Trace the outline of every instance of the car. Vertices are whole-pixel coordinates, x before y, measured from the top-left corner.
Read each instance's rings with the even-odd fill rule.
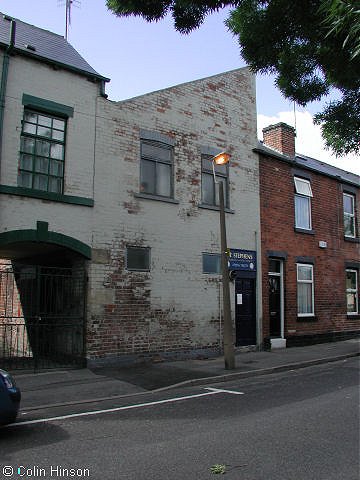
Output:
[[[15,422],[17,415],[19,410],[21,397],[21,393],[18,387],[17,387],[13,378],[9,373],[4,370],[0,369],[0,425],[4,425],[9,424]]]

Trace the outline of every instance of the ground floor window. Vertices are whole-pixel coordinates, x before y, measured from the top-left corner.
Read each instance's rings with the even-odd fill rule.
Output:
[[[297,264],[297,306],[298,316],[314,316],[314,286],[313,265],[305,264]]]
[[[219,274],[221,271],[221,255],[217,254],[203,253],[202,256],[203,269],[203,273],[212,274]]]
[[[142,271],[150,271],[150,248],[146,247],[128,246],[126,249],[126,266],[127,270]]]
[[[347,308],[347,314],[358,314],[358,273],[356,270],[352,270],[348,269],[346,272],[346,286]]]

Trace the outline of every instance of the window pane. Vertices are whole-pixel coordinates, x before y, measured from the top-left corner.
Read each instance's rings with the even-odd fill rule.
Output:
[[[48,159],[43,158],[39,157],[41,158],[36,158],[35,165],[35,170],[36,172],[45,173],[47,174],[48,172]]]
[[[278,260],[270,259],[269,262],[269,272],[278,273],[280,273],[280,261]]]
[[[219,274],[221,271],[221,258],[220,254],[209,254],[203,253],[202,257],[203,261],[203,273],[210,273]]]
[[[23,132],[36,135],[36,125],[28,123],[24,123],[23,126]]]
[[[21,154],[20,161],[20,168],[26,170],[32,170],[32,161],[33,157],[30,155]]]
[[[64,132],[59,130],[53,130],[52,133],[52,137],[54,140],[63,141],[64,141]]]
[[[167,145],[158,144],[154,144],[148,143],[143,141],[141,145],[142,147],[142,156],[145,157],[151,158],[155,160],[159,160],[166,161],[170,163],[171,161],[171,149],[166,146]]]
[[[298,286],[298,314],[312,314],[312,284],[303,283],[299,283]]]
[[[141,160],[141,167],[140,190],[141,192],[146,193],[155,194],[155,162],[145,160]]]
[[[47,191],[48,183],[48,179],[47,175],[34,175],[33,184],[33,188],[40,190],[44,190]]]
[[[343,197],[344,212],[346,213],[353,214],[354,212],[354,197],[350,195],[344,194]]]
[[[50,153],[50,143],[46,141],[38,140],[36,142],[36,154],[39,155],[48,157]]]
[[[302,179],[295,177],[294,176],[295,189],[296,193],[307,196],[312,196],[312,192],[310,182],[307,180]]]
[[[157,189],[156,194],[169,197],[171,196],[171,166],[167,164],[158,163],[157,166]]]
[[[132,247],[127,247],[126,254],[126,259],[127,269],[132,270],[150,270],[150,248]]]
[[[347,236],[354,237],[355,235],[355,218],[352,216],[348,215],[344,215],[344,235]]]
[[[51,129],[46,127],[40,126],[38,126],[37,133],[38,136],[42,136],[44,137],[51,138],[52,133]]]
[[[65,127],[65,123],[64,120],[54,119],[53,120],[53,128],[56,129],[64,131]]]
[[[202,176],[202,201],[204,204],[211,205],[215,205],[214,185],[214,181],[213,176],[209,174],[203,173]]]
[[[301,196],[295,195],[295,221],[296,227],[309,230],[311,229],[310,206],[310,198]]]
[[[31,138],[24,138],[23,136],[21,144],[21,150],[24,152],[28,153],[32,153],[34,152],[35,144],[35,140]]]
[[[346,289],[356,289],[356,272],[354,271],[347,271],[346,274]]]
[[[347,293],[347,312],[350,313],[356,313],[357,311],[356,298],[356,294],[354,293]]]
[[[52,192],[58,193],[62,193],[62,179],[60,178],[49,177],[49,191]]]
[[[57,159],[62,160],[63,158],[64,149],[63,145],[55,143],[51,145],[51,150],[50,157],[54,159]]]
[[[225,207],[228,207],[228,203],[227,184],[227,179],[223,177],[220,177],[216,175],[216,178],[217,182],[224,184],[223,185],[224,203]],[[216,188],[215,205],[219,206],[219,187],[217,184]]]
[[[27,188],[32,188],[32,174],[30,173],[24,172],[20,172],[18,178],[18,185]]]
[[[24,122],[38,123],[37,122],[38,115],[37,114],[33,112],[25,111],[24,114]]]
[[[312,270],[313,270],[311,265],[308,266],[304,265],[299,265],[298,268],[298,280],[301,281],[301,280],[306,281],[312,281]]]
[[[202,167],[203,171],[204,169],[212,171],[212,159],[209,157],[204,157],[203,155],[202,160]]]
[[[56,176],[62,176],[63,174],[63,163],[61,162],[55,161],[51,161],[50,166],[50,174]]]
[[[49,117],[41,115],[38,115],[38,124],[44,126],[51,127],[52,119]]]

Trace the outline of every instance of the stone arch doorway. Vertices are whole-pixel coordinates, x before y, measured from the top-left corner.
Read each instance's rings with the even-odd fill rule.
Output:
[[[90,259],[91,251],[89,246],[73,238],[48,230],[47,222],[37,222],[37,230],[17,230],[0,234],[0,360],[10,368],[32,368],[36,369],[69,366],[83,366],[85,361],[85,341],[86,271],[86,260]]]

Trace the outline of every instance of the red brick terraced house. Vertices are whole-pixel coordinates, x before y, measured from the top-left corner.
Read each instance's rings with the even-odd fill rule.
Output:
[[[264,348],[302,345],[350,338],[358,335],[360,329],[359,284],[360,252],[359,217],[360,177],[317,160],[295,153],[295,129],[283,123],[268,126],[263,131],[264,139],[255,150],[259,153],[260,163],[261,232],[262,265],[263,315],[262,335]]]

